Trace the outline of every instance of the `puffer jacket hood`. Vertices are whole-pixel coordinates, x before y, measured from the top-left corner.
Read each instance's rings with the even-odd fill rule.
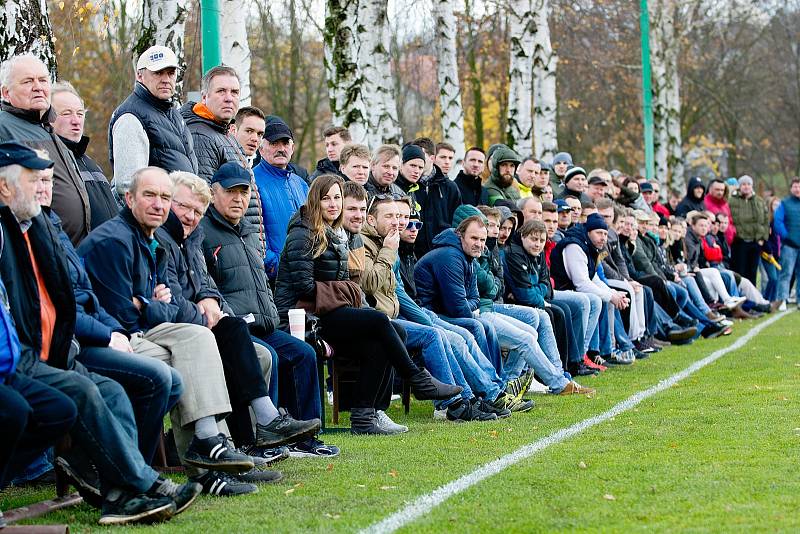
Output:
[[[433,249],[444,247],[454,247],[463,252],[461,246],[461,241],[455,230],[451,228],[445,230],[436,236],[433,240]]]

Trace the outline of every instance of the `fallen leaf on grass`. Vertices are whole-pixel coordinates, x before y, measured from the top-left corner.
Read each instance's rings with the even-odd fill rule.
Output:
[[[615,497],[611,494],[607,494],[603,495],[603,497],[605,500],[614,501],[615,499]]]
[[[333,514],[326,512],[324,515],[329,518],[334,519],[338,519],[342,516],[339,514]]]
[[[587,469],[587,465],[584,461],[580,461],[578,465],[579,468],[583,469]]]
[[[357,487],[363,488],[367,487],[363,484],[357,484]]]
[[[393,469],[388,472],[389,476],[396,478],[398,476],[398,472],[395,470]]]
[[[329,463],[327,466],[327,471],[332,471],[334,469],[334,465],[333,463]]]
[[[489,431],[489,435],[493,438],[496,438],[498,433],[497,432],[496,430],[491,430],[493,431]]]
[[[295,488],[290,488],[284,492],[286,496],[294,492],[295,490]]]
[[[384,486],[381,486],[380,489],[383,490],[387,490],[396,489],[396,486],[393,486],[388,485]]]
[[[302,487],[304,485],[301,481],[300,483],[297,483],[292,487],[297,488]]]

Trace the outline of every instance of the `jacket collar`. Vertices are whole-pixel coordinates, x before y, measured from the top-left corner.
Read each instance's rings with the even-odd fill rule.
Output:
[[[145,235],[138,222],[133,215],[129,207],[125,206],[120,212],[119,216],[125,223],[133,229],[136,235],[143,243],[147,243],[150,239]]]
[[[90,141],[90,138],[86,136],[82,136],[80,140],[76,142],[68,139],[59,135],[60,140],[64,143],[67,148],[72,152],[77,159],[83,157],[87,149],[88,145]]]
[[[50,123],[55,119],[55,113],[51,106],[42,116],[37,110],[29,110],[18,108],[10,104],[8,101],[2,100],[0,103],[0,109],[30,123],[40,125],[50,132],[52,128]]]
[[[134,88],[134,94],[155,108],[164,112],[168,111],[173,107],[172,100],[166,101],[158,98],[151,94],[147,88],[139,82],[137,81]]]
[[[264,159],[262,158],[258,166],[260,168],[269,175],[274,177],[283,179],[288,180],[294,173],[290,169],[290,167],[283,169],[274,166],[270,164]]]
[[[482,188],[482,180],[480,176],[474,176],[467,174],[462,170],[460,170],[456,178],[458,180],[465,185],[476,192],[480,192]]]

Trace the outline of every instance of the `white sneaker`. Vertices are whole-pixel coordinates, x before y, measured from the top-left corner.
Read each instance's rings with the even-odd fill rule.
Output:
[[[433,419],[436,421],[446,421],[447,419],[447,410],[446,408],[444,409],[440,409],[442,410],[435,409],[433,413]]]
[[[549,387],[539,382],[534,378],[531,383],[527,391],[528,393],[539,394],[546,394],[550,392]]]
[[[327,391],[327,401],[330,406],[333,406],[333,392],[331,391]]]
[[[725,309],[732,310],[746,301],[746,297],[740,297],[733,297],[729,300],[724,303]]]
[[[390,400],[390,402],[401,400],[401,395],[397,394],[392,394]]]
[[[778,311],[782,312],[787,310],[787,306],[786,301],[782,301],[779,307],[778,306]]]
[[[398,433],[403,433],[408,431],[408,426],[400,425],[391,420],[391,419],[384,411],[380,410],[376,410],[376,415],[378,426],[386,430]]]

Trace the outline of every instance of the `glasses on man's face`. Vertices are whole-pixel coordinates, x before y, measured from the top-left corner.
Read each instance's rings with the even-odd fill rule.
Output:
[[[406,227],[407,230],[412,230],[419,231],[422,227],[424,222],[415,220],[410,220],[412,221],[409,221]]]
[[[387,200],[396,201],[405,198],[404,196],[392,193],[388,193],[386,194],[379,194],[375,195],[371,198],[369,203],[367,207],[367,213],[369,213],[372,207],[376,200],[381,201],[389,201]]]
[[[176,206],[185,211],[192,211],[197,219],[204,217],[204,213],[188,205],[173,199],[172,202],[173,205]]]

